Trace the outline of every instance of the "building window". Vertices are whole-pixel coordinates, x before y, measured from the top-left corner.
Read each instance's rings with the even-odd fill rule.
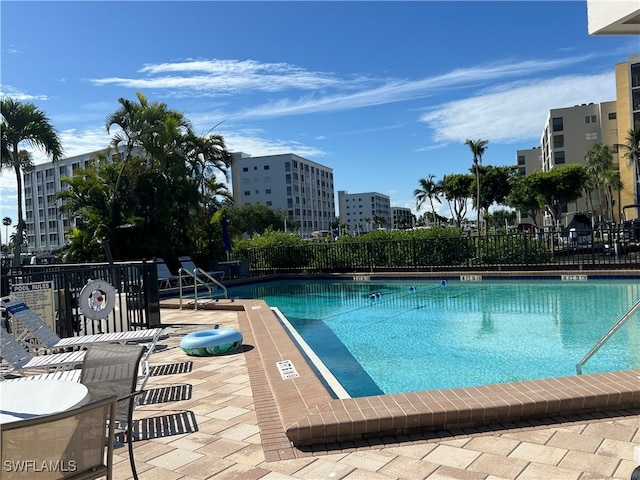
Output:
[[[594,115],[590,115],[592,116],[585,116],[585,123],[589,124],[590,123],[596,123],[597,121],[597,117]]]
[[[243,172],[248,172],[248,167],[243,167],[243,171],[242,169]]]
[[[589,132],[591,133],[586,133],[585,137],[587,141],[588,140],[596,141],[598,138],[597,132]]]
[[[246,196],[250,196],[250,191],[245,191],[244,194]]]
[[[525,163],[525,156],[520,155],[520,156],[517,157],[517,165],[524,165]]]
[[[553,138],[553,148],[563,148],[564,146],[564,135],[554,135]]]
[[[266,204],[268,206],[272,206],[272,202],[271,201],[267,201]]]
[[[269,170],[270,168],[270,166],[268,165],[264,165],[264,170]]]
[[[563,131],[563,118],[561,117],[556,117],[552,119],[552,130],[555,132],[559,131]]]
[[[286,178],[285,176],[286,182],[287,184],[291,184],[291,174],[286,174]]]
[[[610,120],[614,120],[618,117],[617,116],[616,112],[610,112],[608,115],[608,119]]]
[[[565,162],[565,152],[563,151],[556,151],[558,152],[554,152],[554,163],[555,165],[564,164]]]
[[[271,189],[266,189],[265,192],[265,194],[270,195],[271,193]]]

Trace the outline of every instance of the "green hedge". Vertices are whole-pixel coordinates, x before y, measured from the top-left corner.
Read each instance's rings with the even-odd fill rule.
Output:
[[[374,270],[420,270],[435,267],[455,267],[514,264],[522,265],[547,263],[553,260],[546,244],[527,234],[479,236],[471,236],[458,229],[433,228],[413,231],[385,231],[381,230],[358,236],[342,236],[338,240],[324,239],[313,241],[304,241],[294,234],[268,231],[251,239],[238,241],[234,247],[235,257],[249,257],[253,271],[317,271],[332,272]]]

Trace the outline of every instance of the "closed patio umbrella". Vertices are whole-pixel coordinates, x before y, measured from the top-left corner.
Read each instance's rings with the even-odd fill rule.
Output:
[[[228,222],[226,216],[223,216],[221,222],[222,230],[222,234],[223,248],[226,253],[227,261],[229,261],[229,253],[231,250],[231,242],[228,229]]]

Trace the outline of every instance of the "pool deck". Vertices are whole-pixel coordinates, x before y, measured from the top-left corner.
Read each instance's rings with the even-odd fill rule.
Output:
[[[168,375],[152,376],[147,387],[152,391],[169,387],[168,401],[143,404],[136,409],[135,418],[164,432],[133,442],[140,478],[355,479],[427,478],[432,479],[564,479],[629,478],[635,466],[634,447],[640,443],[640,370],[465,389],[443,390],[340,400],[332,397],[266,303],[256,300],[220,301],[177,310],[177,301],[162,301],[161,320],[173,332],[151,357],[151,366]],[[243,350],[227,355],[212,357],[188,357],[177,347],[181,338],[189,332],[216,326],[239,329],[244,335]],[[117,450],[117,478],[127,478],[126,447]],[[166,421],[166,415],[178,415],[181,421]],[[187,371],[180,370],[182,365],[191,365]]]

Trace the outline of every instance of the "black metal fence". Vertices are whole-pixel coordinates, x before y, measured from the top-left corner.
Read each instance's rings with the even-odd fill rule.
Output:
[[[539,229],[535,233],[521,232],[506,234],[453,234],[448,237],[379,241],[371,241],[355,238],[350,241],[313,242],[303,245],[241,249],[233,252],[236,258],[249,258],[251,275],[262,275],[299,272],[304,273],[375,272],[395,271],[432,272],[453,270],[486,271],[576,269],[635,269],[640,267],[640,232],[635,229],[613,226],[609,228],[594,230],[573,230]]]
[[[67,264],[37,265],[3,269],[0,285],[0,290],[3,297],[12,294],[20,297],[45,283],[52,291],[54,321],[57,333],[61,338],[81,334],[130,330],[153,327],[160,324],[159,296],[156,261],[140,261],[138,262],[122,262],[98,264]],[[82,314],[78,301],[80,293],[85,285],[92,280],[104,281],[115,288],[114,308],[105,320],[93,320]]]

